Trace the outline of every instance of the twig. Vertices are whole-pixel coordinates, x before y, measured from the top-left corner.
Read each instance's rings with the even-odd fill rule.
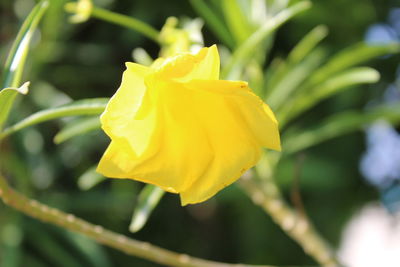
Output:
[[[301,195],[300,188],[300,181],[301,171],[302,165],[305,159],[305,155],[304,154],[300,154],[296,159],[295,168],[294,167],[293,183],[291,193],[291,199],[292,203],[299,214],[299,216],[303,216],[304,217],[308,220],[308,218],[303,202]]]
[[[185,254],[180,254],[158,247],[146,242],[138,241],[105,229],[101,226],[92,224],[74,216],[74,215],[65,213],[57,209],[48,206],[31,199],[13,190],[8,184],[5,178],[0,175],[0,196],[4,203],[20,211],[25,214],[35,218],[87,236],[100,243],[124,252],[129,255],[140,257],[148,260],[169,266],[184,267],[274,267],[270,265],[256,265],[234,264],[215,262],[193,257]]]
[[[284,231],[293,239],[298,242],[305,252],[315,259],[320,264],[325,267],[337,267],[342,266],[338,261],[333,251],[329,246],[316,231],[309,221],[304,216],[300,216],[297,212],[288,206],[282,197],[278,188],[272,178],[263,179],[262,186],[253,180],[251,175],[247,176],[243,176],[239,181],[239,183],[255,204],[261,206]]]

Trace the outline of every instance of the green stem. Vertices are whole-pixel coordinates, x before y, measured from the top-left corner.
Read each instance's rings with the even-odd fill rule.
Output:
[[[74,216],[74,215],[65,213],[59,210],[40,203],[21,194],[13,190],[8,184],[5,178],[0,175],[0,196],[4,203],[27,215],[45,222],[60,226],[65,229],[82,234],[98,242],[113,248],[124,252],[129,255],[140,257],[163,265],[181,267],[274,267],[270,265],[256,265],[232,264],[210,261],[186,255],[173,252],[153,245],[148,243],[129,238],[123,235],[107,230],[100,226],[92,224]]]
[[[244,177],[239,180],[241,186],[254,203],[264,209],[281,228],[304,249],[304,251],[316,260],[320,264],[325,267],[337,267],[342,266],[337,260],[334,252],[330,247],[317,232],[307,218],[294,210],[287,205],[272,177],[263,179],[263,184],[258,183],[251,177]]]
[[[105,21],[126,27],[141,33],[156,42],[160,44],[159,36],[159,32],[154,28],[148,24],[141,21],[132,17],[120,14],[104,9],[96,7],[93,7],[91,14],[92,17],[104,20]]]

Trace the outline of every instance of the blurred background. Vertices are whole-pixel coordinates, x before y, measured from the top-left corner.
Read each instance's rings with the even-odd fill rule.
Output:
[[[60,144],[55,144],[53,139],[62,126],[77,118],[67,118],[29,127],[0,143],[0,171],[11,178],[15,187],[29,196],[117,232],[175,251],[213,260],[237,263],[284,265],[310,265],[315,264],[259,207],[255,206],[237,185],[230,186],[203,204],[181,207],[177,195],[166,194],[144,228],[136,234],[129,233],[128,228],[137,197],[143,185],[134,181],[107,180],[87,190],[79,178],[96,165],[109,141],[103,132],[96,130],[70,139]],[[290,203],[293,190],[299,190],[307,213],[323,236],[329,240],[348,264],[355,267],[381,266],[385,267],[400,266],[400,228],[396,215],[399,210],[400,188],[400,136],[395,125],[382,121],[366,126],[363,130],[341,136],[283,158],[277,167],[276,180]],[[111,97],[119,85],[125,61],[133,61],[132,50],[141,46],[155,59],[160,48],[152,41],[133,31],[94,18],[80,24],[71,24],[64,10],[65,0],[53,0],[34,37],[23,80],[31,81],[30,94],[19,101],[10,121],[15,122],[36,111],[83,98]],[[135,266],[154,267],[159,265],[99,245],[86,238],[30,218],[11,209],[0,203],[0,267],[29,266]],[[321,44],[326,53],[331,54],[364,40],[370,44],[398,42],[400,38],[400,10],[398,1],[364,0],[326,0],[314,2],[312,8],[296,17],[280,28],[276,35],[267,64],[275,57],[285,57],[299,40],[316,25],[325,24],[330,32]],[[349,109],[361,111],[371,105],[400,101],[399,76],[399,54],[380,57],[366,63],[379,71],[382,77],[378,83],[354,88],[322,102],[301,116],[301,125],[310,126],[331,114]],[[130,1],[98,0],[93,2],[98,6],[140,19],[160,30],[169,16],[194,18],[199,16],[189,2],[176,0]],[[4,65],[7,54],[21,24],[36,2],[32,0],[1,0],[0,5],[0,63]],[[203,29],[205,46],[222,43],[206,23]],[[267,7],[278,1],[268,0]]]

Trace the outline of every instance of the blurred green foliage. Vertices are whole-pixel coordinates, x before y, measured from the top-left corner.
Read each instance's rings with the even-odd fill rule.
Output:
[[[172,250],[219,261],[285,265],[313,264],[312,260],[305,255],[300,247],[291,240],[257,207],[234,185],[227,188],[206,203],[182,208],[176,195],[166,194],[144,229],[134,234],[128,232],[131,215],[143,185],[132,181],[108,180],[96,185],[90,184],[89,171],[99,159],[108,142],[107,137],[95,127],[97,122],[78,118],[64,118],[29,127],[0,143],[0,171],[10,177],[17,189],[43,202],[114,230]],[[295,137],[291,138],[293,155],[284,151],[277,168],[276,179],[289,201],[297,179],[307,213],[323,235],[337,246],[344,223],[363,203],[377,198],[377,193],[361,179],[358,169],[358,162],[365,145],[362,132],[351,133],[325,142],[324,135],[330,135],[336,129],[362,128],[367,121],[361,112],[366,104],[380,97],[387,85],[393,81],[399,55],[378,58],[369,63],[381,73],[381,79],[378,83],[342,92],[335,97],[323,101],[284,125],[289,129],[284,136],[301,136],[306,145],[296,142]],[[158,45],[133,31],[94,19],[82,24],[69,24],[64,9],[65,0],[52,0],[40,28],[34,36],[22,81],[31,80],[30,94],[19,100],[18,108],[12,111],[10,121],[16,122],[40,110],[53,108],[73,100],[108,97],[116,91],[126,61],[132,61],[132,49],[142,46],[154,59],[158,55]],[[311,73],[322,72],[319,66],[338,51],[361,41],[368,26],[384,19],[393,4],[389,1],[327,1],[316,1],[310,10],[299,15],[280,28],[277,34],[265,41],[264,50],[255,52],[269,55],[258,62],[280,67],[267,69],[265,81],[258,81],[251,68],[241,71],[250,78],[251,85],[258,93],[270,96],[274,109],[284,108],[295,89],[302,86],[320,85],[332,76],[328,73],[318,81],[307,81]],[[0,267],[30,266],[158,266],[99,245],[83,237],[31,219],[6,207],[0,203]],[[96,5],[140,19],[160,30],[168,16],[193,17],[206,14],[204,36],[206,45],[223,42],[228,49],[244,43],[258,27],[246,17],[239,19],[233,15],[241,8],[226,1],[206,1],[209,9],[199,6],[199,1],[154,1],[127,1],[97,0]],[[35,4],[33,0],[8,0],[0,2],[0,60],[4,62],[21,24]],[[296,65],[303,55],[290,52],[304,36],[320,24],[326,25],[330,32],[324,40],[326,28],[319,28],[321,43],[318,48],[312,47],[307,59]],[[292,75],[291,80],[299,83],[288,85],[283,79],[267,80],[273,70]],[[328,116],[349,109],[354,113],[346,113],[345,120],[325,120]],[[275,14],[286,1],[267,1],[270,5],[269,14]],[[313,143],[322,131],[322,139],[319,145],[308,148],[306,134],[311,134]],[[87,133],[74,136],[74,126],[84,124]],[[281,95],[267,90],[282,88],[288,91]],[[228,77],[235,77],[237,65],[233,65],[233,70]],[[297,129],[312,129],[298,133]],[[352,53],[363,48],[357,47]]]

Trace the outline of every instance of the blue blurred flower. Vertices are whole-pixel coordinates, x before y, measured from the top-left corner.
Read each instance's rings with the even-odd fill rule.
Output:
[[[400,31],[400,8],[393,8],[389,13],[389,22],[392,27],[396,30],[399,35]]]
[[[370,44],[386,44],[396,42],[398,41],[398,37],[395,30],[389,25],[381,23],[377,24],[374,24],[368,28],[365,38],[366,42]]]
[[[398,180],[400,180],[400,136],[394,128],[388,123],[384,121],[379,121],[370,126],[367,132],[367,151],[362,158],[360,166],[362,174],[372,184],[382,189],[386,188]]]

